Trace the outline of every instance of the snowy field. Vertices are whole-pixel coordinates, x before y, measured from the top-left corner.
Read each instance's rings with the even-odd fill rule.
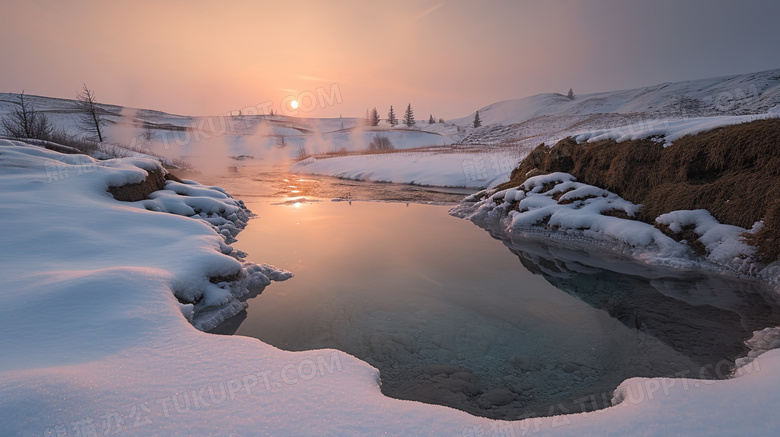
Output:
[[[512,168],[519,162],[521,154],[514,150],[496,150],[498,151],[472,153],[452,151],[446,152],[415,152],[357,155],[326,158],[312,157],[298,162],[291,166],[290,171],[297,173],[326,175],[355,180],[364,180],[438,186],[482,188],[496,185],[507,181]]]
[[[769,351],[742,367],[733,380],[629,379],[616,391],[611,408],[593,413],[499,422],[474,417],[454,409],[386,398],[380,393],[378,372],[366,363],[337,351],[284,352],[251,338],[204,334],[188,319],[197,308],[178,300],[197,296],[222,309],[250,285],[212,284],[207,278],[241,272],[260,286],[285,275],[271,267],[242,264],[226,242],[240,219],[235,209],[241,205],[219,190],[190,183],[170,183],[150,201],[118,202],[106,193],[107,186],[140,181],[159,165],[148,160],[126,159],[98,162],[80,155],[66,156],[18,143],[0,142],[0,203],[4,205],[0,243],[0,324],[3,335],[0,345],[0,435],[237,435],[572,435],[763,435],[777,426],[776,406],[780,404],[780,351]],[[774,338],[766,333],[753,339],[755,349],[767,348]]]

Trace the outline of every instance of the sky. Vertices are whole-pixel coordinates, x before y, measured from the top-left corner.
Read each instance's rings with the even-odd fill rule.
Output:
[[[463,117],[490,103],[548,92],[566,93],[570,87],[578,94],[642,87],[662,83],[760,71],[780,67],[780,1],[774,0],[538,0],[305,1],[91,1],[1,0],[0,17],[0,92],[19,92],[72,99],[84,83],[94,91],[100,102],[187,115],[211,115],[254,108],[307,117],[365,116],[366,110],[375,107],[383,118],[392,104],[399,115],[409,103],[418,119]],[[290,107],[293,99],[301,102],[297,112]]]

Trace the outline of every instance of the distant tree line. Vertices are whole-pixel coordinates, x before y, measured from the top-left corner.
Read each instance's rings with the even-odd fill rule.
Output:
[[[408,104],[403,116],[403,120],[399,120],[392,104],[390,107],[385,121],[393,127],[396,126],[401,122],[408,127],[416,125],[416,120],[414,116],[414,112],[411,104]],[[372,110],[366,110],[365,123],[369,126],[378,126],[382,120],[375,106]],[[436,119],[431,113],[428,120],[428,124],[441,123],[446,123],[443,118]]]

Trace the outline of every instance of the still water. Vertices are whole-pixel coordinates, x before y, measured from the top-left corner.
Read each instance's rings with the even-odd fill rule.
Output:
[[[447,204],[462,198],[465,191],[346,181],[332,178],[291,175],[272,167],[243,167],[238,173],[215,181],[243,200],[258,215],[240,235],[234,246],[248,253],[250,260],[272,264],[294,272],[295,278],[268,287],[262,294],[247,301],[249,308],[214,331],[249,336],[286,350],[337,348],[369,362],[381,371],[382,391],[389,396],[451,406],[482,416],[511,419],[533,414],[555,414],[607,407],[615,387],[627,377],[644,376],[728,377],[734,359],[746,352],[743,342],[757,329],[780,324],[780,313],[769,289],[759,284],[712,274],[653,268],[595,249],[567,247],[529,238],[510,239],[448,215]],[[434,202],[438,205],[398,202],[405,199]]]

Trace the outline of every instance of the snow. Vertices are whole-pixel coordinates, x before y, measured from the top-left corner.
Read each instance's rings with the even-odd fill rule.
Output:
[[[520,161],[515,152],[510,150],[503,150],[490,153],[473,153],[448,151],[434,152],[404,152],[342,156],[326,158],[310,158],[297,162],[289,170],[295,173],[328,175],[353,180],[364,180],[438,186],[484,188],[497,185],[508,180],[511,169]]]
[[[475,417],[449,408],[390,399],[381,394],[377,369],[344,353],[331,350],[285,352],[248,337],[210,335],[200,331],[187,319],[214,316],[196,305],[182,304],[173,296],[199,293],[223,310],[248,284],[210,284],[208,276],[231,274],[241,267],[250,278],[282,279],[289,275],[267,266],[252,266],[226,254],[233,252],[219,230],[204,220],[206,213],[190,217],[147,210],[148,201],[118,202],[105,192],[108,183],[135,182],[159,164],[134,158],[99,162],[83,156],[67,156],[6,140],[0,143],[0,201],[4,231],[0,236],[0,351],[0,435],[200,435],[211,434],[238,435],[527,435],[660,435],[763,434],[777,426],[775,411],[780,401],[780,351],[770,351],[754,359],[730,381],[703,381],[688,379],[630,379],[621,386],[615,398],[616,406],[593,413],[499,422]],[[151,204],[193,208],[221,201],[226,210],[218,216],[239,227],[241,220],[227,220],[241,204],[217,190],[190,182],[169,184]],[[517,190],[508,198],[540,197],[545,195]],[[194,203],[172,201],[179,191],[193,196]],[[618,201],[603,192],[598,202]],[[569,180],[581,192],[596,193]]]
[[[675,211],[659,216],[655,221],[668,226],[672,232],[679,233],[686,227],[691,226],[698,237],[697,240],[703,244],[708,253],[708,259],[716,263],[726,265],[737,263],[755,254],[755,248],[743,241],[742,235],[748,233],[747,229],[736,226],[719,223],[708,211],[702,209],[690,211]],[[762,225],[758,221],[750,232],[757,232]]]
[[[775,69],[756,73],[662,84],[635,89],[584,94],[576,94],[572,101],[562,94],[553,93],[541,94],[513,100],[498,102],[479,109],[480,118],[483,125],[498,124],[507,125],[521,123],[540,116],[577,116],[612,113],[627,114],[640,112],[655,115],[650,118],[684,118],[705,115],[709,116],[728,115],[736,113],[747,114],[764,113],[780,102],[780,70]],[[471,112],[468,116],[451,121],[460,126],[470,126],[473,122],[475,114]]]
[[[518,187],[495,192],[483,191],[467,198],[451,211],[454,215],[477,222],[499,222],[506,233],[518,232],[543,233],[551,238],[585,240],[606,247],[613,247],[645,262],[682,267],[702,267],[719,271],[723,270],[739,274],[755,274],[757,264],[750,258],[755,252],[753,247],[744,242],[742,236],[749,232],[757,232],[761,226],[759,222],[750,230],[736,226],[721,224],[705,210],[687,211],[676,211],[659,216],[656,220],[658,224],[665,225],[675,234],[682,232],[684,228],[691,226],[706,251],[705,259],[699,259],[685,242],[677,242],[654,226],[640,221],[614,216],[616,212],[629,218],[635,217],[641,207],[601,188],[577,182],[572,175],[565,173],[551,173],[530,178]]]
[[[612,139],[618,142],[629,140],[633,140],[657,136],[668,146],[674,141],[687,135],[692,135],[723,126],[744,123],[761,119],[772,118],[772,113],[753,115],[704,117],[685,119],[668,119],[648,120],[637,124],[608,129],[590,131],[573,135],[578,143],[591,142]]]

